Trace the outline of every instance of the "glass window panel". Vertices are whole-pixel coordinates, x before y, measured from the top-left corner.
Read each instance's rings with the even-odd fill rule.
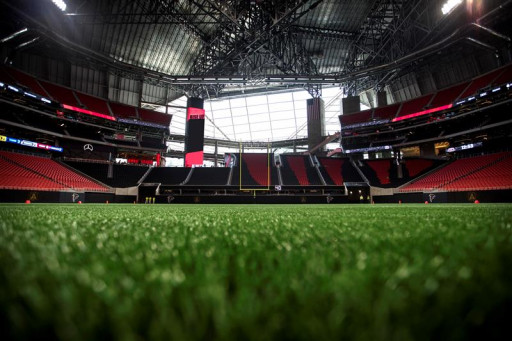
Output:
[[[236,140],[239,141],[247,141],[251,140],[251,136],[249,132],[245,133],[242,133],[236,134]]]
[[[216,132],[216,137],[223,139],[225,138],[224,135],[227,135],[229,139],[234,137],[234,127],[232,126],[228,126],[226,127],[220,127],[216,128],[217,134]]]
[[[266,122],[251,123],[251,128],[252,132],[259,131],[265,131],[270,132],[270,124],[268,121]]]
[[[273,121],[272,124],[272,128],[275,129],[281,129],[286,128],[289,130],[295,130],[295,121],[291,122],[282,120],[283,121]]]
[[[231,117],[231,110],[229,109],[221,109],[217,110],[214,110],[212,113],[211,117],[215,118],[213,119],[222,118]]]
[[[305,100],[301,100],[297,101],[293,102],[293,106],[295,109],[296,110],[306,110],[307,105],[307,101]]]
[[[231,107],[234,108],[246,107],[246,103],[245,98],[235,98],[230,100],[231,102]]]
[[[293,120],[294,123],[295,121],[295,112],[293,111],[282,111],[278,112],[272,112],[271,115],[270,115],[273,122],[275,121],[282,120]]]
[[[223,109],[229,109],[229,102],[226,100],[220,100],[218,101],[211,101],[211,110],[215,112],[215,111]]]
[[[269,123],[269,116],[266,112],[265,114],[251,115],[250,114],[249,119],[252,125],[253,121],[254,123],[259,122],[265,122]]]
[[[324,87],[322,90],[322,97],[325,98],[333,97],[339,94],[343,90],[338,87]]]
[[[245,107],[241,107],[237,108],[232,108],[232,115],[233,117],[240,116],[247,116],[247,108]]]
[[[304,102],[308,99],[312,98],[310,94],[306,91],[296,91],[298,92],[293,92],[293,97],[294,101],[299,101],[303,100]]]
[[[183,109],[173,108],[169,108],[169,109],[168,113],[174,116],[175,115],[183,115],[184,117],[185,113],[185,110]],[[165,109],[162,111],[165,112]]]
[[[340,126],[338,125],[331,124],[329,125],[325,125],[325,130],[326,134],[331,135],[335,133],[336,132],[340,131]]]
[[[293,134],[293,130],[289,129],[273,129],[273,138],[279,140],[284,140],[288,139],[289,136]]]
[[[165,166],[170,167],[183,167],[184,162],[183,158],[165,158],[166,164],[165,162]]]
[[[204,152],[207,153],[213,153],[215,152],[215,148],[216,147],[212,146],[205,145],[203,149]]]
[[[262,105],[250,106],[247,107],[248,112],[250,115],[260,113],[264,113],[268,112],[268,105],[266,104]]]
[[[186,96],[182,96],[170,102],[169,103],[169,104],[174,105],[179,105],[186,106],[187,98]]]
[[[214,121],[216,126],[221,127],[233,126],[232,125],[233,123],[231,118],[224,118],[222,119],[217,119]]]
[[[234,126],[234,131],[236,135],[243,133],[247,133],[251,130],[250,129],[249,125],[240,125],[238,126]]]
[[[256,141],[266,141],[271,140],[271,136],[268,132],[264,131],[253,131],[252,134],[252,139]]]
[[[307,111],[304,107],[304,109],[295,110],[295,114],[297,118],[301,118],[305,119],[307,116]]]
[[[175,151],[183,151],[184,149],[184,145],[183,143],[175,142],[169,142],[167,143],[168,149]]]
[[[275,103],[269,104],[270,111],[273,112],[278,112],[286,110],[289,110],[294,107],[292,102],[281,102],[279,103]]]
[[[247,106],[259,105],[266,104],[267,102],[267,96],[263,95],[264,96],[250,96],[246,98],[247,104]]]
[[[239,117],[233,117],[233,121],[235,125],[248,125],[249,121],[247,116],[241,116]]]
[[[289,102],[293,101],[293,97],[291,92],[289,93],[284,93],[269,95],[268,98],[268,102],[271,103],[285,102]]]

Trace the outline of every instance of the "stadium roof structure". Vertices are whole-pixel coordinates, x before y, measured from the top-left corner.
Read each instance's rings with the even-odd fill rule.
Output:
[[[184,95],[212,99],[295,89],[306,89],[313,98],[322,96],[322,87],[335,86],[346,95],[359,94],[367,90],[381,90],[403,76],[419,70],[419,64],[432,71],[448,58],[455,59],[484,51],[486,55],[493,55],[509,47],[510,0],[469,1],[457,7],[447,15],[440,11],[446,0],[278,0],[123,0],[115,1],[93,0],[67,0],[64,12],[47,0],[36,1],[20,0],[1,3],[2,58],[14,66],[22,64],[36,74],[43,74],[41,63],[36,66],[28,56],[20,63],[20,55],[37,56],[108,74],[99,78],[77,73],[73,77],[81,89],[90,89],[93,94],[123,103],[155,107],[168,104]],[[460,71],[443,85],[473,76]],[[364,97],[363,101],[373,106],[372,98]]]

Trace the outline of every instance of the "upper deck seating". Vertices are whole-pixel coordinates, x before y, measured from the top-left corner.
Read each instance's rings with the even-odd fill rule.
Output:
[[[65,104],[77,107],[80,107],[80,103],[77,100],[72,90],[65,87],[44,81],[41,81],[40,83],[52,98],[62,104]]]
[[[81,103],[87,107],[90,111],[92,111],[106,115],[111,116],[111,114],[109,110],[108,103],[106,100],[85,94],[79,92],[75,92]]]

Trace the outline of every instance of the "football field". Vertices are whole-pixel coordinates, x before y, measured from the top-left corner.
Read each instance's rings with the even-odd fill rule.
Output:
[[[145,339],[186,340],[220,339],[225,340],[315,340],[332,339],[373,340],[492,339],[511,331],[509,320],[512,304],[512,204],[324,205],[224,205],[2,204],[0,208],[0,327],[9,339],[37,339],[96,340],[100,339],[141,340]]]

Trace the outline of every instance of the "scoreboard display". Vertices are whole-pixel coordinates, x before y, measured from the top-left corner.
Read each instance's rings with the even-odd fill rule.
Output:
[[[185,135],[185,167],[202,166],[204,157],[203,148],[204,144],[205,110],[203,108],[204,103],[203,99],[197,98],[189,98],[187,102],[187,113]]]

